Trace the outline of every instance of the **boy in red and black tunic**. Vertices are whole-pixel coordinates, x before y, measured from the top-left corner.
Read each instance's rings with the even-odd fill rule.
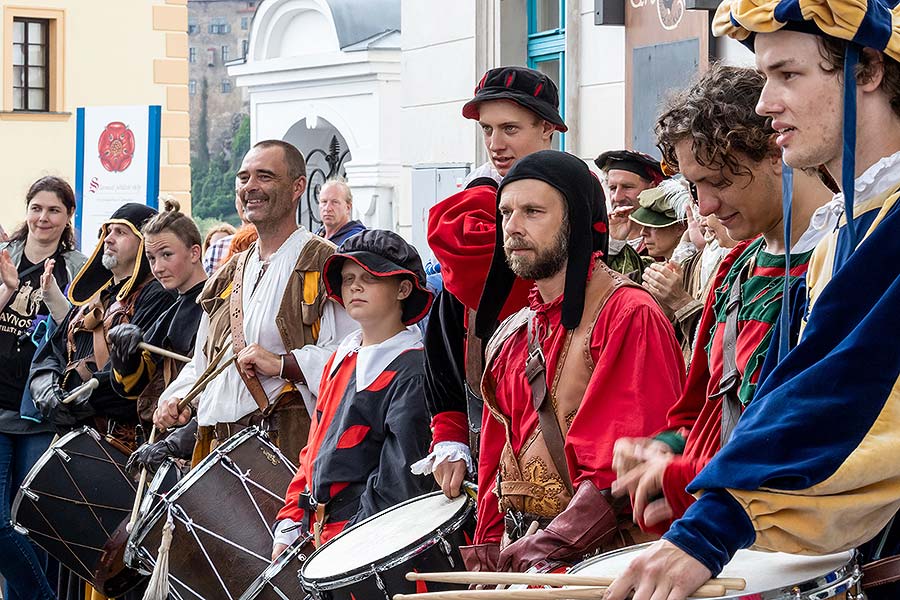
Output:
[[[421,332],[413,325],[426,315],[434,298],[426,288],[424,270],[417,251],[398,235],[388,231],[368,230],[349,238],[324,265],[324,280],[329,297],[341,303],[362,328],[343,340],[325,367],[306,447],[300,453],[298,470],[287,491],[285,505],[278,515],[273,552],[273,559],[300,536],[314,534],[316,546],[328,540],[347,527],[394,505],[429,491],[431,481],[411,474],[409,465],[427,452],[430,443],[429,418],[422,399],[424,387],[424,361]]]

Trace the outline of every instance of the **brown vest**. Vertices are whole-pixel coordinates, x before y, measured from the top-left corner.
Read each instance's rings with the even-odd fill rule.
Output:
[[[326,259],[334,253],[336,246],[313,234],[301,251],[274,319],[285,348],[289,350],[316,343],[319,331],[319,322],[326,299],[324,284],[321,274]],[[208,359],[217,355],[225,343],[230,341],[231,326],[229,304],[233,275],[239,260],[246,260],[255,246],[251,246],[248,250],[235,255],[210,278],[198,298],[198,302],[210,318],[209,336],[203,349]],[[306,289],[307,284],[316,286],[315,290]]]
[[[92,299],[80,308],[70,321],[67,332],[67,343],[68,363],[63,375],[63,386],[67,386],[70,373],[76,372],[82,383],[91,378],[94,372],[104,367],[109,359],[108,332],[117,325],[130,322],[135,312],[135,304],[142,290],[153,278],[149,274],[143,282],[131,290],[123,300],[115,300],[104,309],[101,292],[96,293]],[[79,332],[91,332],[93,339],[92,354],[77,360],[73,359],[76,351],[75,335]]]
[[[503,322],[488,343],[485,361],[487,365],[482,383],[482,392],[485,402],[492,414],[505,428],[506,440],[501,454],[496,492],[499,496],[501,511],[512,510],[551,519],[561,513],[572,499],[565,480],[556,468],[538,424],[525,441],[517,456],[513,450],[511,425],[509,419],[499,411],[495,395],[496,383],[491,375],[492,364],[506,340],[525,328],[534,314],[527,306]],[[557,365],[549,392],[551,402],[564,437],[580,406],[594,367],[590,344],[596,322],[607,301],[617,289],[628,286],[642,289],[626,277],[614,271],[598,260],[586,288],[584,308],[580,324],[575,330],[568,332],[558,358]]]

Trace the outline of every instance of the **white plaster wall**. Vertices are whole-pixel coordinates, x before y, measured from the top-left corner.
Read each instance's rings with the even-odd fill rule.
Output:
[[[476,124],[461,117],[461,106],[470,98],[476,84],[475,59],[476,2],[484,0],[460,0],[452,2],[440,2],[436,0],[419,0],[401,3],[402,48],[401,57],[400,127],[397,131],[402,142],[400,153],[401,168],[397,212],[400,233],[409,239],[411,223],[411,172],[414,165],[449,163],[472,163],[475,159],[475,150],[479,142]]]
[[[625,26],[598,26],[594,24],[594,0],[581,0],[581,14],[580,73],[578,122],[579,132],[575,146],[567,149],[583,158],[593,168],[593,159],[606,150],[624,148],[625,142]]]

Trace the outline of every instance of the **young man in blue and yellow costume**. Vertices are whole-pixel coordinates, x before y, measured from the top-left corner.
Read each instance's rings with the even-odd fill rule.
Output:
[[[729,35],[753,47],[758,69],[767,79],[757,110],[772,119],[785,162],[796,169],[824,165],[843,190],[831,203],[842,215],[838,228],[821,242],[811,260],[808,276],[810,301],[801,340],[759,385],[756,398],[743,414],[730,441],[687,488],[699,498],[657,544],[638,557],[610,589],[608,600],[622,600],[635,589],[635,600],[685,598],[709,577],[718,573],[738,549],[745,547],[816,555],[858,547],[864,563],[898,554],[896,535],[888,526],[900,506],[900,437],[897,433],[900,416],[900,321],[896,314],[900,301],[900,171],[895,165],[900,159],[900,31],[891,21],[900,19],[900,10],[877,0],[854,4],[841,0],[787,0],[762,2],[727,0],[719,7],[713,27],[715,35]],[[890,585],[866,590],[870,598],[897,598]]]

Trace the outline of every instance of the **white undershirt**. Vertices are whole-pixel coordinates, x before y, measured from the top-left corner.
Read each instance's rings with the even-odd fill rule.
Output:
[[[243,317],[244,333],[247,345],[255,343],[276,354],[284,354],[286,350],[274,320],[300,252],[312,235],[302,226],[291,235],[269,259],[269,265],[263,274],[259,275],[263,265],[255,245],[244,269]],[[339,341],[358,328],[358,324],[347,316],[343,308],[329,300],[324,303],[317,344],[291,350],[308,384],[297,384],[308,410],[312,410],[324,367]],[[257,405],[237,371],[236,366],[232,365],[210,383],[199,397],[197,408],[198,423],[202,426],[234,422],[257,409]],[[160,401],[173,397],[183,397],[207,367],[207,357],[201,349],[205,347],[209,331],[209,317],[205,313],[200,320],[194,357],[160,396]],[[286,381],[280,378],[259,375],[259,380],[268,398],[273,401]],[[233,355],[229,349],[223,360],[229,359]]]

